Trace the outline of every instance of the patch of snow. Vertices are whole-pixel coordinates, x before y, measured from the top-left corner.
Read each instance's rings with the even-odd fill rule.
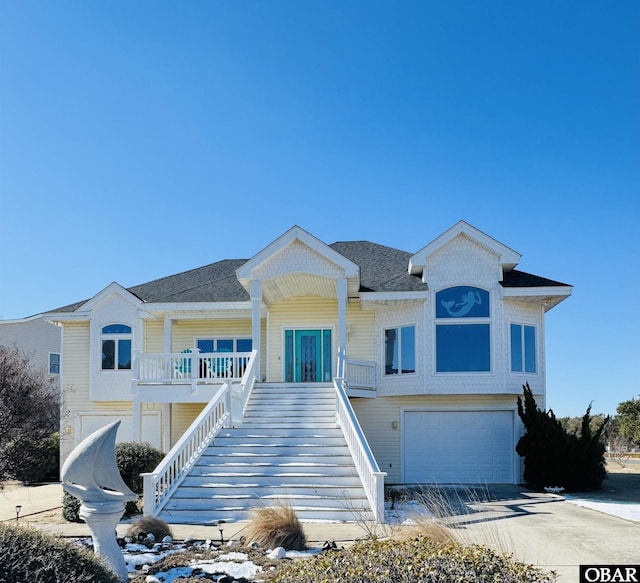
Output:
[[[408,501],[396,502],[392,510],[390,501],[385,503],[385,523],[394,525],[411,524],[415,524],[415,518],[434,518],[434,514],[427,509],[424,504],[417,500],[406,500]]]
[[[227,561],[213,560],[211,561],[200,561],[192,563],[192,567],[201,569],[204,572],[209,574],[224,573],[236,579],[243,578],[252,579],[257,573],[262,572],[262,567],[254,564],[252,561],[245,561],[240,563],[232,561]]]
[[[301,551],[293,551],[295,550],[286,551],[286,557],[290,559],[300,559],[309,558],[319,554],[324,551],[321,547],[317,547]]]
[[[272,560],[281,560],[283,559],[288,555],[283,547],[278,547],[268,552],[267,553],[267,557]]]
[[[635,522],[640,522],[640,503],[626,503],[607,500],[599,500],[582,498],[571,495],[566,495],[565,500],[575,505],[582,507],[587,508]]]
[[[142,545],[135,545],[131,544],[126,546],[123,552],[128,572],[137,574],[144,565],[151,565],[170,555],[184,550],[184,547],[161,550],[147,548]],[[142,547],[141,549],[131,547]]]
[[[179,578],[187,578],[191,576],[194,570],[190,567],[177,567],[165,572],[161,572],[154,575],[148,575],[146,578],[146,583],[171,583]]]

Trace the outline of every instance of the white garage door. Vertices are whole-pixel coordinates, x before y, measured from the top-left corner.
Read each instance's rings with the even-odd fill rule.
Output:
[[[405,411],[404,416],[404,482],[410,483],[464,484],[469,483],[512,483],[514,479],[513,466],[514,460],[513,411]]]
[[[135,441],[133,433],[133,416],[125,414],[120,415],[112,414],[96,415],[80,414],[80,440],[84,439],[99,429],[117,420],[121,421],[116,437],[117,442]],[[160,412],[153,411],[143,413],[142,432],[142,440],[149,443],[154,447],[162,449],[161,436],[161,421]]]

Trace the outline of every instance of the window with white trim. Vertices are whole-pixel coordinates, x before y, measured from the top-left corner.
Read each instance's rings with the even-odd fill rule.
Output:
[[[252,348],[252,338],[200,338],[196,340],[196,345],[200,352],[201,353],[230,352],[251,352]]]
[[[441,290],[436,295],[436,372],[489,372],[491,368],[491,338],[490,295],[488,291],[473,286],[457,286]]]
[[[522,324],[516,324],[512,323],[510,327],[511,367],[511,372],[537,373],[536,342],[536,330],[535,326]]]
[[[60,353],[49,352],[49,374],[60,374]]]
[[[101,332],[102,360],[102,370],[127,370],[131,369],[132,352],[132,330],[130,326],[123,324],[111,324],[102,327]]]
[[[409,325],[400,327],[385,329],[384,334],[385,358],[385,375],[391,375],[415,373],[415,325]]]

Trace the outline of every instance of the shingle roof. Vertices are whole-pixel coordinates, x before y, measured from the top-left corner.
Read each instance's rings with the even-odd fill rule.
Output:
[[[515,269],[504,273],[503,280],[499,283],[504,287],[559,287],[557,286],[572,287],[568,284],[559,282],[539,276],[520,271]]]
[[[247,259],[227,259],[194,269],[128,288],[128,290],[146,303],[218,302],[249,301],[249,295],[236,277],[236,270],[245,263]],[[418,276],[408,274],[408,265],[411,253],[367,241],[344,241],[331,244],[330,247],[360,267],[361,292],[375,292],[426,291],[427,287]],[[505,272],[501,285],[505,287],[522,287],[567,286],[562,283],[516,270]],[[79,302],[54,311],[59,312],[72,312],[81,307],[85,302]]]
[[[360,278],[361,282],[360,291],[426,291],[427,287],[422,283],[421,278],[408,274],[408,268],[409,260],[412,254],[407,252],[367,241],[345,241],[331,244],[330,247],[356,264],[360,267]]]
[[[174,275],[155,280],[151,282],[132,287],[127,289],[146,302],[162,303],[167,302],[210,302],[243,301],[249,300],[249,295],[238,281],[236,275],[236,269],[247,261],[243,259],[228,259]]]

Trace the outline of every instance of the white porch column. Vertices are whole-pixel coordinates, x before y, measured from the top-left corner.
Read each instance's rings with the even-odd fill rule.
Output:
[[[142,414],[141,403],[138,397],[134,395],[133,404],[132,419],[132,423],[133,439],[138,442],[142,442]]]
[[[346,323],[346,311],[348,298],[347,295],[347,282],[346,278],[341,278],[336,280],[336,285],[338,308],[338,346],[342,356],[346,355],[346,344],[347,340]]]
[[[256,371],[259,379],[261,378],[261,367],[260,363],[261,347],[261,317],[262,291],[261,281],[251,281],[250,294],[252,305],[252,349],[257,351]]]
[[[167,315],[164,319],[164,353],[172,353],[172,322],[171,318]]]

